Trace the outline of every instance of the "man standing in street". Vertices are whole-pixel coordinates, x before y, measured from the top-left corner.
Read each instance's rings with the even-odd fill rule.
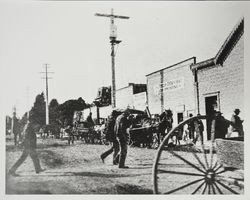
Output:
[[[117,138],[119,142],[120,150],[120,154],[119,163],[118,167],[121,168],[130,168],[127,166],[125,166],[125,162],[127,154],[127,146],[129,138],[129,134],[128,134],[127,130],[129,127],[130,126],[128,118],[129,114],[129,110],[125,110],[122,114],[117,117],[115,126],[114,130]]]
[[[29,154],[34,164],[34,165],[36,173],[39,173],[45,170],[41,168],[40,163],[36,150],[36,134],[34,128],[34,124],[31,122],[30,122],[28,118],[27,123],[24,128],[24,143],[23,141],[24,148],[23,152],[21,156],[17,161],[12,167],[9,171],[9,174],[14,176],[18,176],[19,175],[15,173],[19,166],[25,161]]]
[[[89,124],[90,127],[93,127],[94,126],[94,122],[92,118],[92,112],[90,112],[86,120]]]

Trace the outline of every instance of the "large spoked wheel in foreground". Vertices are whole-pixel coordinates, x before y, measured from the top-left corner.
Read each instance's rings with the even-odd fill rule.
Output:
[[[153,168],[153,181],[154,187],[153,189],[155,194],[239,194],[243,192],[241,187],[235,183],[242,180],[235,178],[229,178],[232,171],[224,168],[217,159],[215,142],[210,141],[204,145],[203,139],[201,138],[197,145],[187,145],[171,146],[167,143],[177,129],[189,122],[198,117],[193,117],[183,122],[166,135],[158,150]],[[197,118],[205,119],[205,116],[200,116]]]

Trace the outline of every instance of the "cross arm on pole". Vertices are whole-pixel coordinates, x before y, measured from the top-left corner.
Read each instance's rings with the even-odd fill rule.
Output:
[[[95,16],[105,17],[116,18],[125,19],[129,19],[129,17],[127,16],[123,16],[110,14],[106,14],[96,13]]]

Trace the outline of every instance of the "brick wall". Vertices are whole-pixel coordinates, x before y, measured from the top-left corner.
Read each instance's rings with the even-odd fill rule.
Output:
[[[207,68],[198,70],[199,91],[199,95],[200,107],[201,114],[205,114],[205,96],[211,93],[215,92],[219,92],[220,104],[220,109],[226,119],[230,119],[234,109],[236,108],[240,108],[242,112],[240,114],[241,117],[244,118],[244,109],[243,105],[244,93],[244,38],[242,35],[240,39],[236,44],[225,61],[222,66],[220,65],[214,66]]]

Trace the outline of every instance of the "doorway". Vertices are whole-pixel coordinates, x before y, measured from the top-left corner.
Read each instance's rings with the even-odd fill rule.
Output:
[[[206,123],[207,121],[207,140],[210,140],[211,138],[211,129],[213,114],[215,110],[218,110],[218,96],[216,95],[211,96],[205,97],[205,106],[207,118]]]
[[[177,120],[178,124],[183,121],[183,113],[177,113]]]

